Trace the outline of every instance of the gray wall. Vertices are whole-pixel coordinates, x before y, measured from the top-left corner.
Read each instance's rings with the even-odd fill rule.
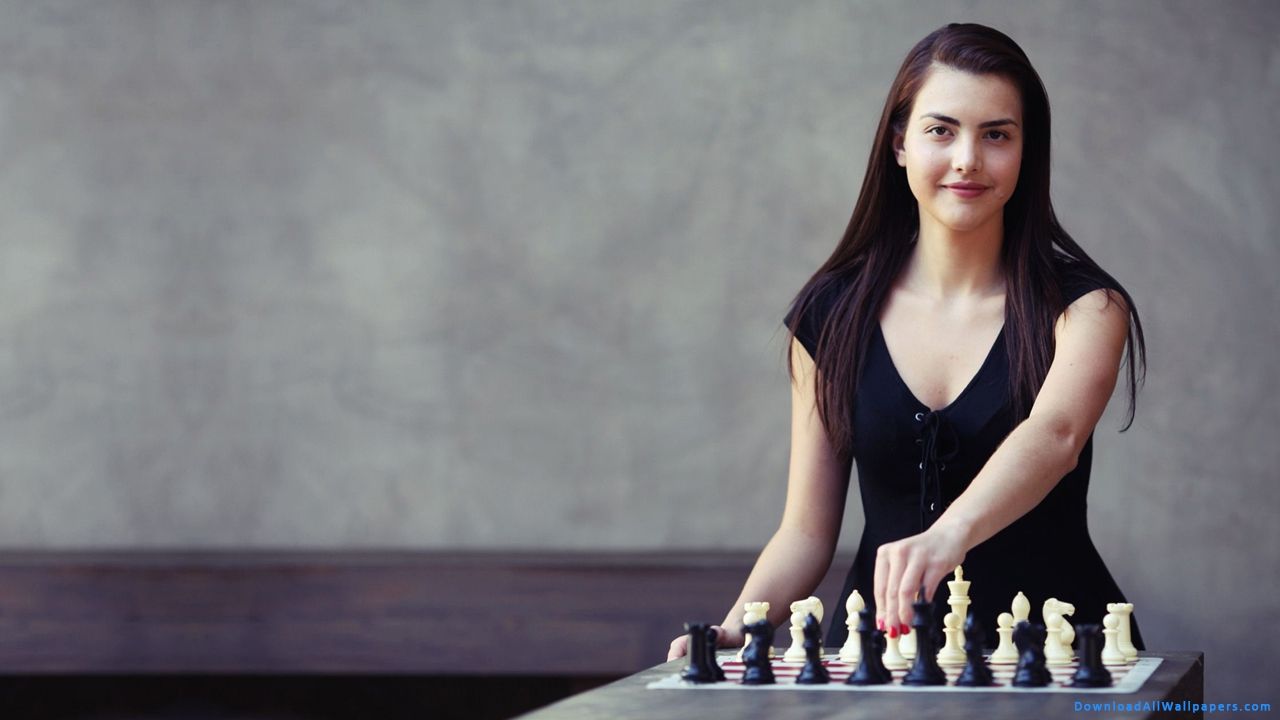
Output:
[[[1280,585],[1275,380],[1280,334],[1276,226],[1280,6],[1266,2],[851,3],[521,3],[169,2],[117,1],[0,4],[0,544],[9,548],[324,548],[757,549],[772,532],[783,499],[789,410],[779,321],[789,299],[839,238],[861,180],[873,127],[894,71],[913,42],[949,19],[987,22],[1013,35],[1037,64],[1055,107],[1054,202],[1069,231],[1133,292],[1147,327],[1152,365],[1134,429],[1119,436],[1119,400],[1098,428],[1091,521],[1097,543],[1136,604],[1153,648],[1207,650],[1211,701],[1275,700],[1248,671],[1272,660]],[[849,507],[843,548],[851,551],[860,531],[859,507]]]

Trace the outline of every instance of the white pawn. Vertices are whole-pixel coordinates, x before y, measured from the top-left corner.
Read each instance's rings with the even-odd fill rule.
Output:
[[[1131,615],[1135,605],[1131,603],[1113,603],[1107,605],[1108,612],[1116,613],[1119,619],[1118,634],[1118,645],[1120,650],[1125,656],[1128,661],[1136,660],[1138,653],[1136,646],[1132,643],[1131,632]]]
[[[1109,613],[1103,618],[1105,644],[1101,656],[1102,664],[1107,665],[1124,665],[1127,661],[1123,653],[1119,648],[1118,636],[1119,632],[1120,617],[1114,613]]]
[[[908,660],[912,660],[916,657],[917,637],[912,627],[907,633],[900,636],[898,640],[899,651],[904,658]]]
[[[1016,627],[1018,623],[1028,621],[1030,610],[1030,603],[1026,596],[1019,590],[1012,603],[1012,614],[1013,626]]]
[[[804,662],[807,657],[804,647],[804,629],[807,613],[802,611],[796,611],[791,616],[790,632],[792,643],[783,656],[783,662]]]
[[[1056,612],[1049,612],[1044,617],[1046,628],[1046,632],[1044,648],[1045,664],[1049,666],[1062,666],[1071,664],[1071,657],[1062,646],[1061,633],[1064,618]]]
[[[998,646],[988,659],[991,664],[1016,664],[1020,659],[1015,645],[1012,639],[1014,623],[1012,614],[1007,613],[1000,613],[997,619],[999,642]]]
[[[960,638],[961,633],[960,624],[960,614],[956,612],[949,612],[944,617],[944,626],[945,642],[943,648],[937,653],[937,661],[939,665],[964,665],[967,659]]]
[[[861,611],[865,609],[865,602],[859,592],[855,589],[848,598],[845,605],[847,613],[846,623],[848,632],[846,641],[839,654],[839,659],[843,662],[852,664],[860,662],[860,652],[861,646],[860,637],[856,630]]]
[[[749,602],[744,605],[745,612],[743,621],[744,625],[751,625],[766,619],[770,606],[770,602]],[[737,660],[742,661],[745,650],[751,641],[751,633],[744,633],[744,644],[737,654]]]
[[[910,665],[900,652],[900,643],[901,637],[894,635],[885,635],[886,643],[886,649],[882,656],[882,661],[885,668],[890,670],[905,669]]]

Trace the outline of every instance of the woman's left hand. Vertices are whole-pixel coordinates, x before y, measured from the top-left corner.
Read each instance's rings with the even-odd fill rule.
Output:
[[[922,533],[880,546],[876,558],[874,582],[874,592],[877,611],[877,627],[893,638],[909,630],[914,613],[912,605],[923,585],[927,600],[931,602],[935,590],[944,577],[963,561],[965,554],[963,534],[940,521]]]

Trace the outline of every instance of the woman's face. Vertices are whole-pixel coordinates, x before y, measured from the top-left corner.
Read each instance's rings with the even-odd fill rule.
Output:
[[[1001,230],[1003,208],[1017,186],[1022,156],[1022,111],[1020,93],[1012,83],[1000,76],[971,74],[935,63],[915,99],[904,134],[895,136],[895,152],[899,166],[906,168],[908,183],[919,205],[922,232],[929,223],[962,233],[994,227]]]

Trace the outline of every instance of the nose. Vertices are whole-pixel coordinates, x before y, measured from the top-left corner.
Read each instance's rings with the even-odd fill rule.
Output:
[[[953,145],[953,169],[957,172],[963,174],[971,174],[981,170],[981,158],[980,145],[976,140],[959,138]]]

